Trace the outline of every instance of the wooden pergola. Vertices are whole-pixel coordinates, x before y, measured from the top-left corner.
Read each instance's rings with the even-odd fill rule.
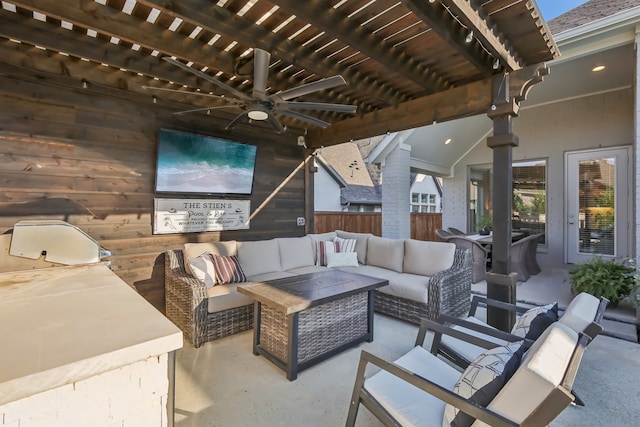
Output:
[[[9,0],[0,8],[0,72],[5,76],[18,76],[24,67],[43,73],[50,84],[83,84],[130,100],[151,99],[177,111],[202,108],[200,112],[179,116],[185,125],[208,114],[212,125],[222,129],[239,114],[234,109],[222,108],[223,100],[196,95],[204,91],[219,96],[228,95],[207,80],[162,59],[167,56],[243,92],[251,92],[254,48],[271,53],[267,90],[270,94],[339,74],[348,84],[300,97],[297,101],[349,104],[357,106],[356,115],[337,111],[308,111],[308,115],[331,124],[324,129],[289,116],[277,116],[295,145],[301,136],[310,149],[485,113],[494,120],[494,135],[487,140],[494,151],[495,188],[494,193],[494,283],[509,283],[509,263],[511,183],[511,148],[518,143],[510,125],[529,89],[547,74],[546,62],[558,56],[558,50],[534,0],[306,0]],[[238,125],[249,134],[274,131],[267,123],[254,121]],[[181,91],[150,91],[142,86]]]

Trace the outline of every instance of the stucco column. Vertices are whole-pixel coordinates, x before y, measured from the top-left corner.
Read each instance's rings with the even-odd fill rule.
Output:
[[[634,151],[635,161],[634,186],[636,190],[633,202],[633,209],[635,213],[635,253],[636,261],[640,261],[640,236],[638,232],[640,229],[640,212],[638,208],[638,200],[640,200],[640,189],[639,185],[640,181],[639,175],[640,171],[640,89],[640,56],[638,52],[640,45],[640,28],[636,26],[635,47],[634,51],[636,64],[634,77],[635,81],[634,106]],[[640,306],[636,310],[636,318],[640,322]]]
[[[385,158],[382,168],[382,237],[402,239],[410,237],[410,157],[411,147],[400,142]]]

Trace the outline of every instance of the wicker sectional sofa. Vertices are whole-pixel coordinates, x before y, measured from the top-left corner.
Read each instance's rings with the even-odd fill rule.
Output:
[[[376,290],[375,305],[376,311],[418,324],[422,318],[436,319],[440,313],[459,316],[467,313],[470,307],[471,267],[468,251],[458,249],[451,243],[418,241],[410,239],[388,239],[367,234],[337,231],[329,233],[247,242],[233,241],[202,243],[186,243],[182,249],[167,250],[165,256],[165,289],[166,315],[183,331],[185,339],[197,347],[208,341],[250,329],[253,322],[253,301],[236,291],[238,283],[210,286],[193,275],[187,260],[207,252],[223,256],[236,255],[248,282],[264,281],[333,268],[318,264],[318,242],[332,241],[337,237],[354,241],[358,265],[333,267],[356,273],[387,279],[390,284]]]

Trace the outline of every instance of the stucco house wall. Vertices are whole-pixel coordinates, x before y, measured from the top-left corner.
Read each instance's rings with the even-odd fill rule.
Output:
[[[564,160],[565,152],[606,147],[629,146],[634,143],[634,92],[630,87],[620,90],[529,108],[524,104],[519,116],[514,119],[514,132],[519,138],[519,146],[513,149],[513,160],[547,159],[547,247],[539,249],[538,260],[543,267],[551,267],[563,264],[565,259],[564,248],[564,213],[565,191],[564,175],[565,171]],[[486,140],[482,140],[454,167],[454,177],[444,178],[443,226],[465,227],[468,222],[468,166],[492,163],[492,150],[486,147]]]

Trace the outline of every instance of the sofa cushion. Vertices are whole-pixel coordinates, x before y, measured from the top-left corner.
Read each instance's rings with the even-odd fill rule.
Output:
[[[316,241],[316,255],[317,253],[316,262],[316,266],[326,266],[328,259],[328,255],[339,251],[339,244],[334,241]]]
[[[307,234],[307,235],[312,241],[312,246],[314,253],[314,264],[318,263],[317,262],[317,255],[316,250],[317,246],[316,242],[319,241],[333,241],[336,237],[337,236],[336,232],[326,232],[328,233],[312,234]]]
[[[360,233],[348,232],[337,230],[336,233],[337,237],[345,239],[356,239],[356,245],[355,250],[358,254],[358,261],[361,265],[366,263],[368,239],[373,235],[369,233]]]
[[[218,284],[240,283],[246,281],[246,277],[240,265],[236,255],[228,256],[211,255],[214,264],[216,280]]]
[[[371,236],[368,240],[367,245],[367,249],[366,264],[386,268],[398,272],[403,272],[404,244],[404,240],[400,239],[392,239],[375,236]]]
[[[337,267],[337,269],[348,272],[351,272],[368,276],[378,278],[385,280],[389,280],[394,277],[398,276],[400,273],[387,269],[379,267],[367,265],[363,265],[359,264],[359,267]]]
[[[185,268],[186,272],[196,277],[194,273],[191,269],[187,259],[197,257],[204,253],[208,253],[225,256],[233,255],[237,255],[237,242],[233,240],[231,241],[210,242],[196,243],[185,243],[183,249],[183,253]]]
[[[207,290],[208,299],[207,302],[207,309],[209,313],[213,313],[252,304],[254,302],[252,298],[240,293],[236,289],[238,284],[233,283],[223,286],[215,286]]]
[[[327,270],[327,266],[318,266],[312,265],[314,266],[309,266],[301,267],[289,270],[286,272],[291,273],[296,275],[313,273],[318,272],[322,272]]]
[[[428,301],[428,286],[430,278],[426,276],[415,275],[407,273],[396,273],[387,279],[390,285],[378,288],[381,292],[400,297],[409,299],[426,304]]]
[[[238,258],[241,266],[246,276],[254,276],[259,274],[283,270],[281,267],[278,242],[274,239],[269,240],[238,242]]]
[[[282,270],[288,270],[300,267],[314,265],[314,252],[312,239],[307,236],[302,237],[280,238],[275,239],[278,243],[280,257],[280,261]]]
[[[327,267],[331,268],[338,267],[359,267],[357,257],[357,253],[353,252],[338,252],[334,253],[329,253],[327,259]]]
[[[403,271],[409,273],[420,275],[430,276],[450,268],[453,264],[454,260],[456,245],[453,243],[439,242],[421,241],[407,238],[404,242],[404,248]]]
[[[189,264],[193,276],[206,284],[204,285],[208,288],[212,287],[217,284],[216,272],[212,253],[206,252],[199,256],[188,258],[185,267]]]

